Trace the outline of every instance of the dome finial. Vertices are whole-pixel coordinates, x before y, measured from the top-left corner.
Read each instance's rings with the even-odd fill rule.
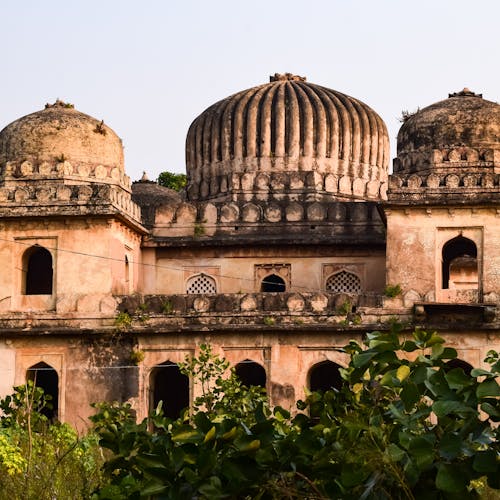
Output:
[[[482,94],[477,94],[472,91],[468,88],[466,87],[465,86],[463,90],[459,92],[451,93],[447,96],[450,98],[455,97],[475,97],[482,98]]]
[[[275,74],[270,76],[270,82],[283,81],[306,81],[306,77],[301,76],[292,74],[293,73],[286,73],[282,74],[276,73]]]
[[[52,104],[46,103],[45,105],[45,109],[50,108],[59,108],[74,109],[74,104],[64,102],[58,98],[57,98],[55,102]]]

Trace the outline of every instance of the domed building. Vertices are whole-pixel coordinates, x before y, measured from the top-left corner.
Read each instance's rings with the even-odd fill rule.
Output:
[[[496,306],[500,292],[500,240],[497,236],[499,205],[500,106],[466,89],[406,117],[400,131],[393,175],[388,175],[389,144],[386,126],[376,112],[359,100],[287,73],[273,75],[268,83],[234,94],[208,107],[193,122],[186,136],[187,188],[180,194],[144,178],[131,184],[125,173],[121,140],[104,122],[79,112],[61,101],[16,121],[0,131],[0,257],[5,267],[0,279],[0,371],[0,394],[31,378],[54,397],[54,417],[82,426],[91,411],[90,402],[105,400],[130,401],[141,418],[162,400],[167,414],[174,417],[195,398],[200,388],[180,372],[176,363],[197,352],[204,342],[231,362],[244,384],[265,386],[272,403],[293,409],[305,389],[321,390],[341,385],[339,370],[347,361],[339,349],[353,338],[361,340],[368,331],[387,328],[395,318],[412,327],[436,328],[459,350],[461,367],[479,366],[488,350],[500,347]]]

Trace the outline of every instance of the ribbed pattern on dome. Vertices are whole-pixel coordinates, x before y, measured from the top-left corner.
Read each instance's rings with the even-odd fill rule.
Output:
[[[369,180],[386,180],[389,149],[387,129],[380,117],[367,105],[345,94],[313,84],[293,79],[279,79],[266,84],[243,91],[220,101],[203,112],[192,124],[188,133],[186,145],[186,158],[188,175],[191,180],[207,179],[206,169],[213,174],[222,170],[216,165],[224,164],[234,172],[262,170],[313,170]]]

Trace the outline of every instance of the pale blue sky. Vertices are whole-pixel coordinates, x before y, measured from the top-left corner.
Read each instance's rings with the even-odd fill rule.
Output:
[[[387,124],[392,139],[396,137],[401,111],[429,105],[466,86],[493,101],[500,101],[500,0],[332,0],[328,1],[256,0],[249,2],[228,1],[92,0],[0,0],[0,129],[18,117],[43,108],[44,104],[58,98],[74,103],[77,109],[103,120],[117,132],[124,142],[127,173],[136,180],[145,169],[153,179],[163,170],[184,171],[184,140],[191,121],[209,105],[237,91],[267,82],[270,74],[288,72],[304,75],[311,81],[359,98],[377,111]],[[393,139],[391,156],[395,156],[395,144]]]

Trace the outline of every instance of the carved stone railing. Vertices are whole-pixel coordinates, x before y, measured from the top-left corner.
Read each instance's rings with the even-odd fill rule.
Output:
[[[0,172],[0,179],[8,182],[13,181],[17,183],[29,181],[35,181],[39,182],[48,179],[62,179],[95,182],[107,184],[118,184],[130,191],[131,187],[131,181],[124,171],[115,166],[109,166],[97,165],[92,167],[86,164],[77,164],[65,160],[52,163],[47,162],[37,163],[33,163],[26,161],[21,163],[7,162]]]
[[[279,232],[283,232],[285,227],[288,234],[302,227],[317,233],[327,232],[330,237],[339,234],[377,235],[383,234],[384,230],[376,204],[372,202],[302,202],[285,200],[280,202],[237,202],[193,203],[183,202],[166,204],[157,208],[153,233],[154,237],[183,237],[194,236],[198,238],[209,237],[221,232],[239,235],[258,230],[272,232],[273,228]]]

